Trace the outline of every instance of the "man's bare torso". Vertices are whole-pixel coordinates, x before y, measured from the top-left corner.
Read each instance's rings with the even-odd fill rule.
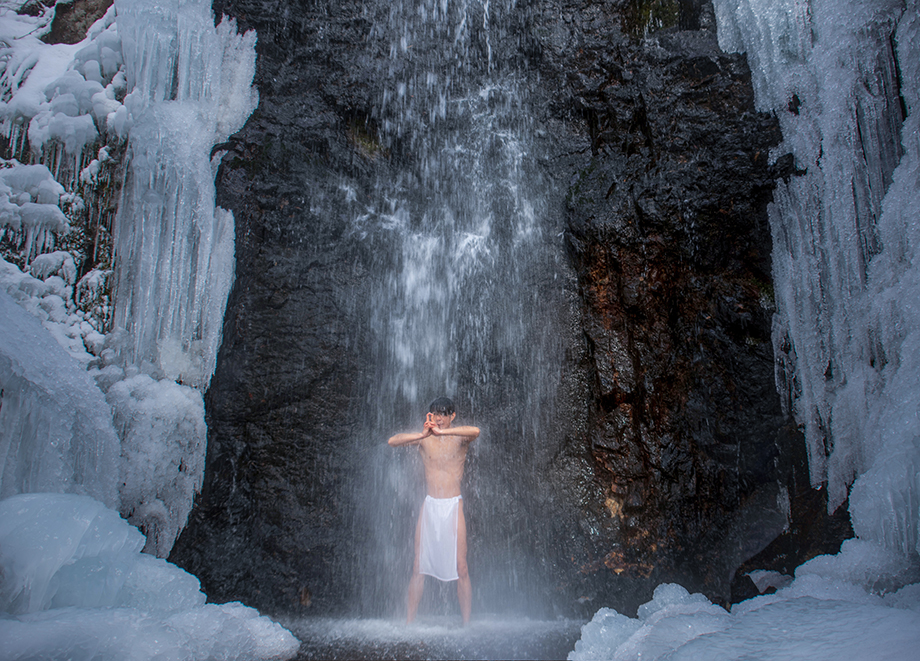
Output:
[[[424,465],[429,495],[435,498],[450,498],[460,495],[460,487],[464,471],[465,461],[471,440],[460,436],[448,435],[437,436],[433,435],[422,439],[419,443],[419,451]]]

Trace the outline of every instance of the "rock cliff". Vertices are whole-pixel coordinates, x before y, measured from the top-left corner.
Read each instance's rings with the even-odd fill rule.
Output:
[[[807,476],[796,433],[782,414],[774,382],[771,331],[770,237],[765,215],[775,178],[794,175],[769,155],[780,138],[775,118],[755,111],[746,59],[719,51],[709,2],[538,1],[516,4],[490,32],[488,46],[521,75],[537,136],[533,149],[546,186],[545,223],[558,240],[556,273],[534,284],[556,347],[554,410],[544,418],[526,474],[516,471],[515,417],[534,414],[500,393],[480,402],[478,414],[504,444],[473,458],[470,465],[471,573],[505,593],[520,589],[561,614],[588,613],[605,604],[627,612],[648,599],[657,582],[674,581],[728,603],[736,569],[790,529]],[[204,491],[170,559],[197,574],[211,600],[237,599],[267,611],[380,612],[380,565],[367,569],[368,537],[359,501],[387,497],[365,482],[362,464],[374,458],[347,441],[372,429],[361,416],[374,403],[376,327],[368,312],[384,246],[354,232],[351,201],[374,198],[376,188],[413,158],[412,150],[381,141],[375,111],[380,63],[388,55],[372,33],[390,3],[321,0],[298,4],[269,0],[217,0],[213,9],[236,17],[241,29],[257,29],[259,108],[226,148],[218,180],[218,204],[234,211],[237,225],[237,279],[230,298],[216,374],[207,396],[209,442]],[[526,556],[527,581],[505,576],[509,556]],[[402,586],[407,561],[400,556],[385,587]],[[408,538],[412,523],[408,509],[399,528],[392,534]]]

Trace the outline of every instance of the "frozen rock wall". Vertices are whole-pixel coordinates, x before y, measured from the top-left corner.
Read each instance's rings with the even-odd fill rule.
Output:
[[[774,272],[777,306],[774,330],[778,385],[807,438],[812,485],[827,485],[830,510],[848,499],[856,534],[906,554],[918,551],[920,448],[920,383],[917,379],[918,332],[920,321],[914,303],[918,298],[918,167],[918,5],[914,2],[843,3],[818,1],[813,3],[716,2],[721,44],[728,50],[745,50],[751,60],[758,106],[776,111],[785,140],[777,149],[794,155],[794,174],[779,185],[769,213],[774,241]]]
[[[252,86],[255,33],[238,34],[231,19],[216,25],[208,2],[147,4],[127,1],[110,6],[77,44],[53,44],[39,39],[48,33],[54,9],[42,7],[35,16],[17,13],[18,6],[1,3],[0,129],[7,136],[9,157],[0,168],[0,239],[11,262],[3,261],[3,284],[23,306],[35,314],[73,357],[92,369],[97,385],[106,393],[121,441],[119,466],[104,478],[119,485],[120,511],[148,534],[148,550],[165,556],[185,522],[202,479],[206,431],[202,394],[213,372],[227,294],[234,278],[234,223],[232,214],[215,206],[213,179],[220,156],[211,150],[241,126],[258,101]],[[29,453],[6,456],[7,471],[15,473],[30,460]],[[38,455],[62,450],[39,436],[29,441]]]

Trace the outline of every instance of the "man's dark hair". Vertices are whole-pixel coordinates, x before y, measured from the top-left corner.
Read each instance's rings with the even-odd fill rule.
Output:
[[[451,415],[456,411],[453,403],[448,397],[439,397],[432,402],[429,408],[430,413],[437,413],[447,415]]]

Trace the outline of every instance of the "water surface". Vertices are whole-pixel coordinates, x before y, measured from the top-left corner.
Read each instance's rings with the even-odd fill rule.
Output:
[[[448,616],[421,617],[411,625],[406,625],[402,620],[309,618],[281,622],[303,642],[297,660],[321,659],[565,659],[580,636],[582,621],[562,619],[549,621],[475,614],[469,626],[463,628],[458,617]]]

